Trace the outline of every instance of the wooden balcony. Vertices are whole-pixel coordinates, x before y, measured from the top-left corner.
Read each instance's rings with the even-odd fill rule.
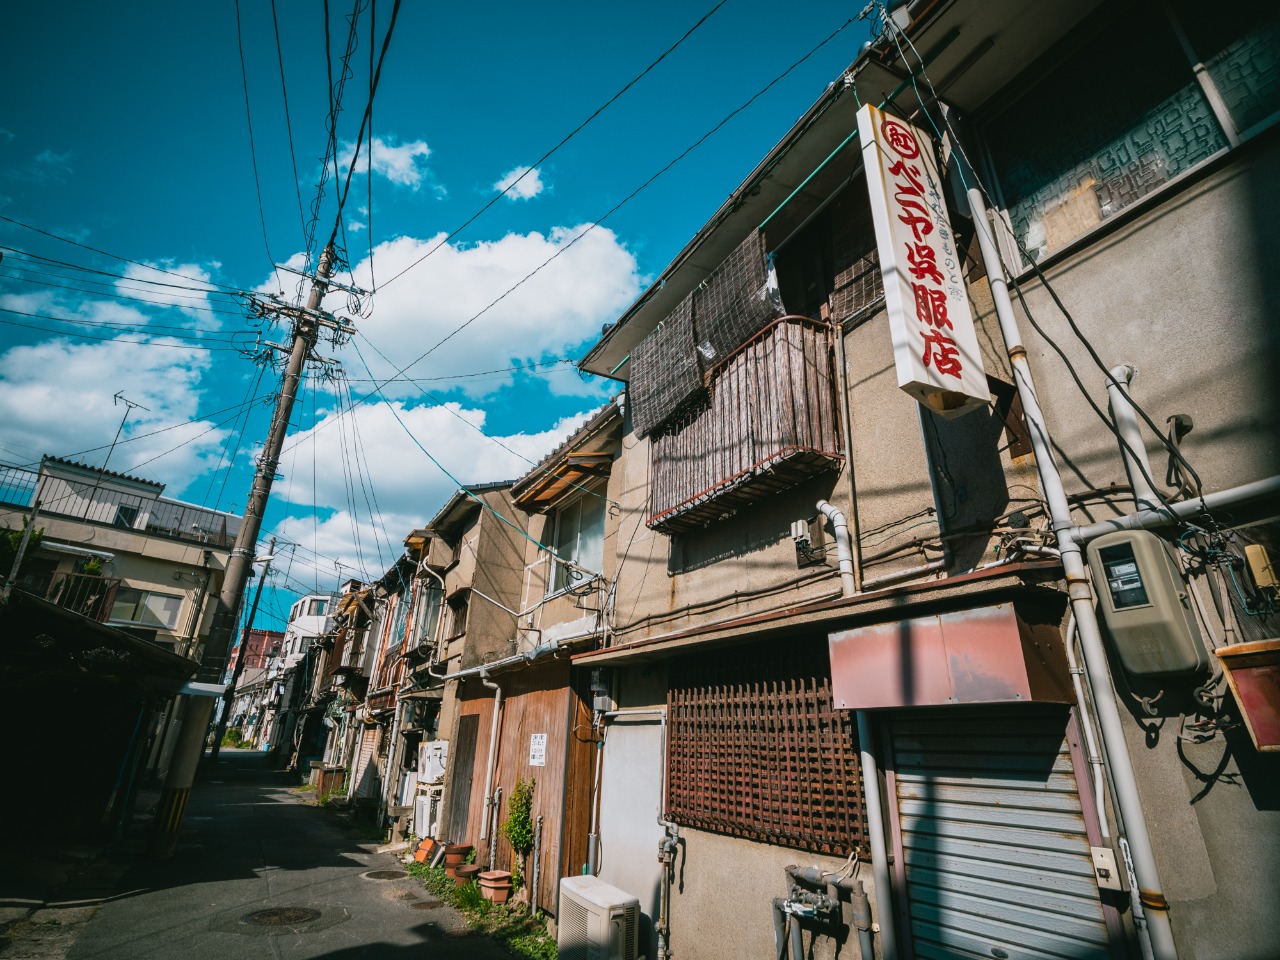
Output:
[[[829,328],[826,324],[792,315],[771,323],[709,373],[709,397],[699,407],[653,437],[651,448],[651,514],[647,526],[671,534],[700,528],[747,505],[842,464]]]

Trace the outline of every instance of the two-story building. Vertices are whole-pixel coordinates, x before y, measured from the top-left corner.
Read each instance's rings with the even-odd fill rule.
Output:
[[[618,462],[620,527],[605,646],[573,655],[575,672],[598,689],[592,734],[602,742],[593,836],[598,876],[641,899],[652,956],[739,957],[779,949],[833,957],[855,936],[848,890],[859,882],[874,902],[874,947],[882,956],[1259,957],[1275,955],[1278,943],[1257,897],[1280,869],[1273,740],[1278,705],[1262,679],[1275,669],[1277,467],[1275,301],[1264,268],[1277,244],[1277,19],[1269,4],[1249,3],[1220,18],[1175,2],[986,4],[956,0],[870,8],[879,33],[584,358],[583,370],[626,382],[626,420]]]

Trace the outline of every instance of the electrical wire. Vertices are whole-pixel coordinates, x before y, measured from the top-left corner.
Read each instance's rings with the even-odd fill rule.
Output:
[[[209,351],[211,352],[224,351],[241,352],[240,348],[231,346],[224,347],[206,346],[199,342],[177,343],[166,343],[155,340],[137,340],[123,339],[118,336],[97,336],[90,334],[56,329],[0,318],[0,324],[39,331],[61,337],[70,337],[80,339],[154,347]],[[39,318],[41,315],[29,314],[0,307],[0,311]],[[50,317],[49,319],[59,322],[82,324],[89,322]],[[215,338],[204,338],[221,342],[231,342]],[[165,335],[169,339],[179,339],[174,335]]]
[[[849,18],[825,38],[747,100],[727,115],[697,140],[593,222],[586,227],[540,264],[468,319],[464,321],[409,363],[395,371],[392,376],[376,384],[372,390],[360,399],[361,404],[382,393],[382,388],[396,380],[496,306],[566,252],[598,226],[614,214],[696,149],[738,115],[744,111],[833,40],[857,19]]]
[[[215,503],[215,509],[221,505],[226,485],[237,456],[242,446],[244,435],[248,425],[250,412],[260,399],[258,392],[265,373],[266,365],[257,366],[257,374],[251,383],[247,392],[243,410],[243,419],[236,434],[235,445],[228,459],[229,445],[231,441],[230,435],[220,451],[219,460],[212,472],[201,505],[207,507],[217,475],[222,471],[222,480]],[[226,471],[221,470],[225,461]]]
[[[4,215],[0,215],[0,221],[7,222],[39,234],[98,254],[113,259],[143,267],[167,275],[197,283],[207,283],[235,293],[236,288],[209,280],[204,280],[192,277],[116,254],[56,234]],[[6,247],[0,247],[0,249],[11,249]]]
[[[236,297],[243,296],[243,292],[231,287],[221,291],[210,287],[194,287],[187,284],[177,284],[103,270],[33,253],[29,251],[7,245],[0,244],[0,251],[14,253],[43,265],[47,264],[126,281],[180,290],[194,291],[209,296]],[[127,261],[163,274],[171,272],[149,264]]]
[[[420,384],[416,384],[423,395],[428,398],[432,405],[444,410],[494,444],[528,464],[536,470],[548,476],[554,475],[550,468],[543,467],[539,461],[532,460],[507,445],[497,438],[487,433],[478,426],[463,416],[440,396],[424,388]],[[598,498],[608,503],[615,503],[602,493],[572,481],[566,481],[569,487]],[[382,359],[390,365],[391,361],[365,335],[364,339]],[[357,345],[356,351],[366,372],[373,376]]]
[[[175,309],[205,312],[216,314],[243,316],[243,310],[219,309],[211,306],[201,305],[184,305],[176,304],[171,301],[155,300],[133,296],[111,290],[95,291],[71,285],[55,283],[39,277],[53,276],[59,279],[73,279],[38,272],[23,270],[31,275],[0,273],[0,279],[7,279],[76,292],[92,297],[107,297]],[[116,285],[90,281],[80,281],[84,283],[93,283],[98,286],[114,287]],[[181,297],[185,299],[202,299],[193,297]]]
[[[234,4],[239,58],[242,76],[242,83],[251,157],[259,215],[265,252],[276,276],[277,284],[281,284],[280,277],[275,258],[271,255],[262,197],[261,182],[258,167],[247,80],[247,72],[243,45],[240,1],[236,0]]]
[[[239,411],[234,416],[220,422],[215,422],[203,431],[160,453],[129,468],[123,472],[129,474],[136,474],[142,467],[146,466],[187,446],[196,440],[238,419]]]
[[[436,252],[439,248],[475,221],[519,184],[522,180],[563,147],[610,106],[633,87],[681,45],[728,1],[720,0],[655,60],[595,110],[557,143],[529,166],[527,170],[485,203],[482,207],[456,228],[444,237],[421,257],[399,272],[383,285],[390,284]]]
[[[1023,310],[1032,326],[1060,357],[1081,394],[1096,415],[1128,453],[1133,464],[1142,474],[1162,506],[1173,516],[1177,526],[1185,529],[1189,524],[1173,514],[1171,502],[1160,492],[1154,479],[1150,476],[1137,452],[1133,450],[1114,423],[1101,409],[1089,392],[1063,350],[1036,321],[1010,268],[997,247],[997,255]],[[1110,371],[1038,265],[1015,235],[1014,240],[1023,259],[1031,264],[1032,269],[1077,338],[1097,367],[1105,374],[1108,383],[1113,382]],[[942,102],[929,76],[923,59],[908,36],[887,14],[880,4],[886,26],[890,30],[900,58],[906,64],[906,56],[896,37],[901,34],[920,64],[920,69],[911,73],[912,86],[922,111],[940,142],[943,137],[916,84],[916,76],[923,78],[935,102]],[[1199,486],[1199,477],[1176,446],[1170,444],[1160,429],[1136,400],[1130,396],[1130,403],[1171,454],[1181,462]],[[951,140],[974,178],[974,185],[993,207],[994,202],[980,179],[945,111],[942,111],[942,120],[951,136]],[[957,167],[961,183],[968,190],[969,184],[962,167]]]
[[[299,178],[289,105],[276,3],[276,0],[271,0],[271,10],[285,118],[285,128],[289,146],[293,177],[293,181],[304,242],[306,237],[306,216],[304,211]]]
[[[181,339],[205,342],[232,343],[236,342],[234,337],[221,337],[210,334],[193,332],[191,327],[143,323],[136,321],[100,320],[60,317],[48,314],[17,310],[9,307],[0,306],[0,312],[8,313],[29,318],[96,328],[101,327],[117,329],[124,333],[149,334],[154,330],[178,330],[182,333],[168,333],[161,335],[174,339]]]

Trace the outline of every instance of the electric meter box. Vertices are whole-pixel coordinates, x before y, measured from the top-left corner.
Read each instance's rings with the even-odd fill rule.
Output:
[[[1088,556],[1098,598],[1098,604],[1124,670],[1136,677],[1204,672],[1208,662],[1202,637],[1190,607],[1187,590],[1175,557],[1164,540],[1147,530],[1110,532],[1089,543]]]

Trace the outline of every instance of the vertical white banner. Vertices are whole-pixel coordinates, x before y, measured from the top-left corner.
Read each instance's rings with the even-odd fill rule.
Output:
[[[949,221],[932,141],[918,128],[866,104],[857,115],[899,387],[940,416],[951,418],[989,404],[990,396],[964,282],[961,262]]]

